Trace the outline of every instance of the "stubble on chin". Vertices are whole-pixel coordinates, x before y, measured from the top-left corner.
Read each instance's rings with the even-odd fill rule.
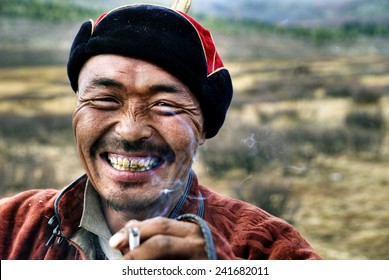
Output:
[[[111,191],[113,192],[108,193],[107,198],[102,201],[105,207],[129,217],[143,217],[144,219],[159,216],[167,216],[170,212],[174,206],[174,203],[171,201],[172,197],[168,195],[159,195],[154,198],[147,196],[146,194],[138,193],[132,197],[126,197],[123,193],[119,192],[115,192]]]

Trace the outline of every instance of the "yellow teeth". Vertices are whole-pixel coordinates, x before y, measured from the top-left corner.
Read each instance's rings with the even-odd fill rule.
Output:
[[[109,155],[108,159],[112,167],[118,170],[123,171],[137,172],[146,171],[151,169],[155,166],[155,162],[154,160],[149,158],[145,159],[130,159],[117,156],[117,157]]]
[[[123,159],[122,165],[126,168],[128,168],[130,165],[130,161],[129,160],[125,158],[126,159]]]

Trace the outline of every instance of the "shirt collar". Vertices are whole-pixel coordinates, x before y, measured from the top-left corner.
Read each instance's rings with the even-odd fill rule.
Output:
[[[84,199],[84,206],[80,224],[79,226],[93,233],[98,236],[108,240],[112,235],[109,229],[102,211],[99,196],[94,188],[91,184],[89,180],[87,180],[86,185]]]
[[[109,229],[102,211],[99,196],[95,189],[91,184],[89,180],[87,180],[85,189],[84,202],[84,206],[82,215],[80,223],[81,228],[86,230],[86,234],[83,238],[87,238],[87,235],[92,233],[97,236],[97,240],[101,248],[108,259],[121,259],[122,255],[120,251],[109,246],[109,240],[112,235]],[[85,250],[93,250],[90,247]]]

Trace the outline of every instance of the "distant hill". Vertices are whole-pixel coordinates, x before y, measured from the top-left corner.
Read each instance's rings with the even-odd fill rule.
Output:
[[[330,26],[339,25],[349,21],[368,22],[385,22],[389,23],[389,0],[270,0],[237,0],[233,1],[217,0],[193,0],[193,11],[226,18],[249,19],[264,22],[287,25],[320,26]]]
[[[220,0],[192,0],[192,7],[190,13],[208,16],[221,17],[227,19],[248,19],[257,21],[283,25],[295,25],[312,27],[325,26],[336,26],[348,22],[380,22],[389,23],[389,0],[270,0],[236,0],[232,1]],[[62,17],[68,19],[77,19],[81,18],[85,19],[89,15],[94,15],[106,10],[119,6],[131,3],[137,3],[143,1],[123,0],[113,0],[109,1],[99,0],[72,0],[68,1],[56,0],[2,0],[0,6],[0,15],[6,15],[46,17],[53,19],[59,19]],[[143,2],[153,3],[168,6],[175,0],[149,0]]]

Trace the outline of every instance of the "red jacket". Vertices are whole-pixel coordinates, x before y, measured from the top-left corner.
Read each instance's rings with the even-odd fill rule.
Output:
[[[88,259],[82,249],[69,238],[78,228],[82,213],[86,177],[82,176],[62,191],[54,190],[32,190],[23,192],[13,197],[0,199],[0,259]],[[320,259],[303,237],[289,224],[250,204],[218,194],[198,184],[195,176],[192,185],[179,214],[189,213],[199,215],[206,221],[211,231],[213,241],[218,259]]]

